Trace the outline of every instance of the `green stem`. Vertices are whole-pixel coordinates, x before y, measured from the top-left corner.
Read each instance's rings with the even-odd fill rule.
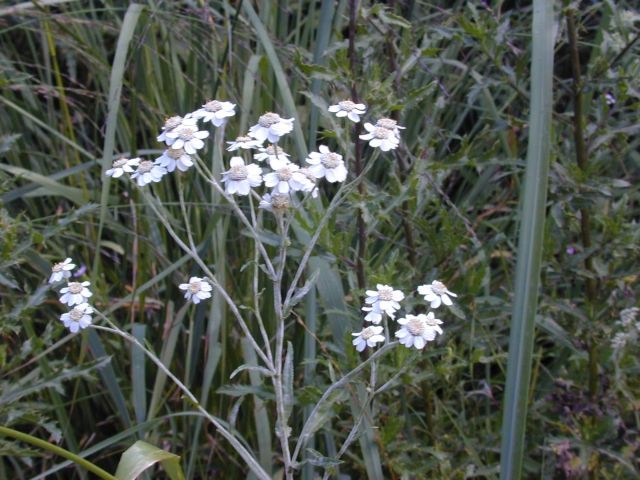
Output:
[[[107,480],[117,480],[117,478],[99,467],[74,453],[33,436],[7,427],[0,426],[0,433],[50,452],[67,459],[84,468],[88,471],[96,475],[100,478]]]

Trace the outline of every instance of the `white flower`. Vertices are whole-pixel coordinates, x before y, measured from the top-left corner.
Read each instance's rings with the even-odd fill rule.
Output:
[[[241,157],[232,157],[230,161],[230,169],[222,174],[223,175],[222,182],[226,183],[225,188],[226,193],[231,194],[248,195],[251,187],[258,187],[262,182],[261,170],[259,166],[255,164],[246,165]]]
[[[317,181],[316,177],[315,176],[311,170],[307,167],[303,167],[299,168],[298,172],[303,174],[309,181],[311,181],[314,185],[313,189],[311,190],[311,194],[312,198],[317,198],[319,194],[319,191],[316,185]]]
[[[395,332],[395,336],[399,339],[400,343],[409,348],[413,346],[417,349],[423,349],[427,342],[433,341],[438,334],[442,334],[443,332],[440,326],[443,322],[434,316],[433,312],[429,312],[426,316],[425,314],[413,315],[407,314],[405,318],[399,318],[398,323],[403,327]]]
[[[154,163],[163,167],[170,173],[174,171],[177,166],[179,171],[184,172],[193,166],[193,161],[190,155],[187,154],[184,149],[176,149],[170,148],[165,150],[161,156],[155,159]]]
[[[235,139],[237,140],[230,142],[225,142],[229,144],[227,151],[233,151],[239,149],[239,148],[244,149],[249,149],[258,148],[262,147],[263,141],[260,141],[248,136],[240,136]]]
[[[399,144],[399,140],[396,136],[393,131],[383,127],[377,127],[369,123],[365,123],[364,128],[369,132],[358,137],[363,140],[368,140],[370,147],[379,148],[383,151],[388,151],[397,148]]]
[[[380,333],[384,330],[382,326],[370,326],[365,328],[360,332],[356,333],[352,333],[352,336],[358,337],[352,340],[352,344],[355,345],[358,352],[362,352],[366,347],[375,347],[376,343],[385,341],[385,337]]]
[[[253,155],[255,160],[260,161],[268,160],[271,168],[275,170],[286,164],[290,163],[288,159],[289,155],[281,148],[276,145],[269,145],[265,148],[260,148],[258,153]]]
[[[166,133],[166,143],[174,149],[184,149],[187,154],[195,154],[197,150],[204,147],[204,142],[201,140],[209,136],[209,131],[199,131],[197,125],[189,125],[183,123],[183,124],[172,130]]]
[[[81,303],[68,312],[61,315],[59,319],[63,322],[64,326],[74,333],[89,326],[92,322],[91,314],[93,313],[93,308],[86,303]]]
[[[187,115],[186,117],[176,116],[169,117],[165,122],[163,126],[160,135],[156,138],[160,142],[167,142],[168,140],[166,134],[176,128],[182,125],[188,125],[195,126],[198,120]]]
[[[399,290],[394,290],[392,286],[377,284],[377,291],[367,290],[366,293],[365,303],[371,305],[371,307],[363,307],[362,310],[369,313],[366,315],[365,320],[377,324],[381,322],[383,313],[385,313],[393,320],[395,316],[395,312],[400,308],[399,302],[404,299],[404,293]]]
[[[72,258],[67,258],[62,262],[54,264],[52,268],[52,272],[48,282],[49,284],[57,282],[61,280],[66,279],[71,277],[71,271],[77,266],[72,263]]]
[[[278,166],[274,171],[264,175],[265,186],[269,187],[273,187],[273,193],[277,193],[286,194],[290,192],[301,191],[311,192],[315,186],[303,173],[299,172],[299,166],[291,163]]]
[[[619,350],[625,347],[630,337],[628,333],[624,332],[617,332],[611,341],[611,345],[612,349],[617,350]]]
[[[275,194],[265,193],[259,203],[259,208],[260,208],[276,213],[281,214],[288,210],[291,205],[291,198],[289,194],[285,194],[273,193]]]
[[[342,159],[342,156],[336,153],[331,152],[324,144],[319,147],[319,152],[312,152],[306,160],[307,163],[311,164],[310,171],[314,174],[315,178],[325,178],[329,183],[342,182],[347,178],[347,170]]]
[[[450,292],[442,282],[436,280],[430,285],[425,285],[419,286],[417,290],[419,294],[424,296],[425,301],[430,302],[431,308],[436,309],[443,303],[448,306],[452,306],[452,301],[450,297],[457,297],[456,293]]]
[[[225,101],[212,100],[203,105],[199,110],[192,113],[193,117],[198,118],[202,118],[204,122],[210,121],[215,127],[219,127],[227,121],[227,118],[235,115],[235,104]]]
[[[250,136],[262,142],[266,140],[272,143],[277,143],[280,137],[292,131],[294,119],[283,119],[277,114],[270,112],[268,112],[259,117],[258,123],[249,129],[249,136]]]
[[[123,157],[118,159],[113,162],[112,168],[107,170],[105,173],[108,176],[115,178],[122,176],[125,172],[130,173],[134,171],[132,167],[137,167],[140,161],[140,158],[136,158],[128,159]]]
[[[635,321],[637,317],[640,312],[640,308],[636,307],[630,307],[632,308],[627,308],[620,311],[620,322],[624,327],[628,327]]]
[[[136,171],[130,177],[135,180],[138,186],[142,187],[152,182],[159,182],[164,175],[167,174],[166,168],[149,160],[145,160],[140,162]]]
[[[86,287],[90,287],[90,282],[86,281],[82,282],[68,282],[67,286],[60,290],[61,296],[59,300],[60,302],[69,306],[78,305],[85,303],[87,299],[93,295],[91,291]]]
[[[357,104],[349,100],[341,101],[336,105],[333,105],[328,108],[328,111],[336,114],[337,117],[346,117],[350,120],[356,123],[360,121],[360,115],[363,115],[366,111],[366,107],[364,104],[360,103]]]
[[[204,279],[197,277],[191,277],[188,283],[178,285],[181,290],[185,290],[184,299],[191,300],[194,304],[198,304],[200,301],[211,297],[212,286]]]
[[[393,132],[396,138],[400,139],[400,134],[399,129],[405,129],[405,127],[399,126],[395,120],[388,118],[381,118],[376,123],[375,127],[383,128],[389,130]]]

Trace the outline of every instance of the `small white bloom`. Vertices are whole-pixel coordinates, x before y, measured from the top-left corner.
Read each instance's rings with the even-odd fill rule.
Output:
[[[184,149],[187,154],[195,154],[197,150],[204,147],[204,142],[201,140],[209,136],[209,131],[199,131],[197,125],[191,125],[183,124],[166,133],[166,143],[174,149]]]
[[[254,155],[254,159],[261,162],[265,160],[268,160],[270,167],[275,170],[286,164],[290,163],[288,157],[290,156],[284,150],[276,145],[269,145],[265,148],[260,148],[258,153]]]
[[[248,150],[249,149],[259,148],[262,147],[263,141],[260,141],[248,136],[238,136],[235,141],[227,142],[229,146],[226,151],[234,151],[240,148]]]
[[[440,326],[443,322],[434,316],[433,312],[429,312],[427,315],[423,314],[415,315],[407,314],[405,318],[398,318],[398,324],[402,325],[402,328],[395,332],[395,336],[399,339],[400,343],[409,348],[414,347],[417,349],[423,349],[427,342],[433,341],[438,334],[442,334],[443,332]]]
[[[54,264],[52,268],[52,272],[48,282],[49,284],[57,282],[61,280],[66,279],[71,277],[71,271],[77,266],[72,263],[72,258],[67,258],[62,262]]]
[[[87,287],[89,287],[91,282],[85,281],[83,282],[68,282],[67,286],[60,290],[61,296],[59,300],[60,302],[69,306],[78,305],[86,302],[93,294]]]
[[[330,106],[328,109],[328,112],[335,113],[337,117],[346,117],[350,120],[356,123],[360,122],[360,115],[363,115],[366,111],[366,106],[361,103],[356,104],[350,100],[346,100],[344,101],[340,101],[338,104]]]
[[[347,178],[347,170],[341,155],[331,152],[327,146],[321,145],[319,148],[319,152],[312,152],[306,160],[306,162],[310,164],[309,170],[314,174],[315,178],[325,178],[329,183],[342,182]]]
[[[268,112],[259,117],[258,123],[249,129],[249,136],[250,136],[262,142],[266,140],[271,143],[277,143],[280,137],[292,131],[294,119],[283,119],[277,114],[270,112]]]
[[[93,308],[86,303],[81,303],[68,312],[61,315],[59,319],[63,322],[64,326],[74,333],[89,326],[92,322],[91,314],[93,313]]]
[[[399,144],[399,140],[396,136],[393,131],[383,127],[377,127],[369,123],[365,123],[364,128],[369,132],[358,137],[363,140],[368,140],[370,147],[379,148],[383,151],[388,151],[397,148]]]
[[[178,288],[185,291],[184,299],[191,300],[194,304],[198,304],[200,301],[211,297],[212,286],[204,279],[197,277],[191,277],[188,283],[180,284]]]
[[[612,106],[615,105],[616,101],[616,98],[610,93],[606,93],[605,96],[605,100],[608,106]]]
[[[269,187],[273,187],[273,193],[288,194],[289,192],[302,191],[311,192],[315,186],[303,173],[299,172],[299,166],[291,163],[280,165],[274,171],[264,175],[265,186]]]
[[[108,176],[115,178],[122,176],[125,172],[130,173],[134,171],[132,167],[137,167],[140,161],[140,158],[136,158],[128,159],[123,157],[118,159],[113,162],[112,168],[107,170],[105,173]]]
[[[259,166],[255,164],[246,165],[241,157],[232,157],[230,161],[230,169],[222,173],[223,177],[221,181],[225,183],[225,189],[226,193],[231,194],[248,195],[251,187],[258,187],[262,182],[261,170]]]
[[[375,347],[376,343],[385,341],[385,337],[380,333],[384,330],[382,326],[370,326],[365,328],[360,332],[356,333],[352,333],[352,336],[358,337],[352,340],[352,344],[355,345],[358,352],[362,352],[366,347]]]
[[[160,157],[156,158],[154,163],[163,167],[170,173],[174,171],[177,167],[179,171],[184,172],[193,166],[193,161],[190,155],[187,154],[184,149],[177,149],[169,148],[163,152],[163,153]]]
[[[392,286],[377,284],[377,291],[369,290],[366,291],[365,303],[371,305],[371,307],[364,306],[362,310],[369,313],[365,316],[365,320],[377,324],[381,322],[383,313],[386,313],[391,319],[395,319],[395,313],[400,307],[399,302],[404,299],[404,293],[399,290],[394,290]]]
[[[383,128],[389,130],[393,132],[396,138],[400,139],[400,133],[399,129],[405,129],[405,127],[399,126],[395,120],[388,118],[381,118],[376,123],[375,127]]]
[[[448,306],[452,306],[452,301],[450,297],[457,297],[456,293],[450,292],[442,282],[436,280],[430,285],[425,285],[419,286],[417,290],[419,294],[424,296],[425,301],[430,302],[431,308],[436,309],[443,303]]]
[[[285,194],[273,193],[275,194],[265,193],[259,203],[259,207],[266,210],[277,214],[281,214],[288,210],[292,203],[291,198],[289,194]]]
[[[227,118],[235,115],[235,104],[225,101],[212,100],[206,103],[198,110],[191,115],[196,118],[202,118],[204,122],[210,121],[215,127],[219,127],[227,121]]]
[[[307,167],[302,167],[300,168],[299,168],[298,172],[303,174],[308,180],[314,184],[314,186],[310,193],[311,193],[312,198],[317,198],[319,194],[319,191],[316,185],[317,184],[317,180],[315,176],[311,170]]]
[[[191,117],[188,115],[184,117],[178,116],[173,116],[166,119],[161,132],[157,139],[160,142],[167,142],[168,140],[166,134],[177,128],[182,125],[188,125],[193,126],[197,124],[197,119]]]
[[[625,347],[630,336],[627,332],[617,332],[611,341],[611,347],[615,350],[620,350]]]
[[[620,311],[620,322],[624,327],[628,327],[635,321],[637,317],[640,312],[640,308],[636,307],[630,307],[632,308],[627,308]]]
[[[167,174],[166,168],[149,160],[145,160],[140,162],[136,171],[130,177],[135,180],[138,186],[142,187],[152,182],[159,182],[164,175]]]

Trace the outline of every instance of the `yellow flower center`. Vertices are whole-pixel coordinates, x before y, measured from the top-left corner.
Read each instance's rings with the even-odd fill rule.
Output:
[[[436,295],[440,296],[446,293],[447,288],[443,283],[438,281],[434,281],[431,286],[432,290]]]
[[[78,308],[73,308],[69,313],[69,317],[74,321],[79,322],[85,314],[84,312],[85,311]]]
[[[350,112],[351,111],[355,108],[355,103],[349,100],[345,100],[347,101],[342,101],[338,103],[339,107],[344,111]]]
[[[196,294],[201,291],[201,282],[197,281],[189,284],[189,292],[192,294]]]
[[[378,296],[380,300],[386,301],[390,301],[392,300],[393,290],[390,288],[382,288],[382,289],[378,291]]]
[[[374,328],[372,327],[368,327],[364,329],[361,334],[362,339],[367,340],[376,334],[376,332]]]
[[[163,127],[163,130],[170,130],[177,127],[181,124],[182,120],[182,117],[178,116],[174,116],[167,119]]]
[[[184,149],[173,149],[169,148],[167,153],[169,157],[173,158],[171,159],[177,160],[185,154],[185,153]]]
[[[151,171],[154,165],[155,164],[151,161],[148,160],[140,162],[140,163],[137,170],[138,173],[146,173]]]
[[[395,120],[387,118],[383,118],[378,120],[376,126],[379,127],[389,130],[393,130],[397,127],[397,122]]]
[[[83,285],[81,283],[77,282],[70,282],[68,285],[69,292],[73,294],[77,294],[81,293],[83,289]]]
[[[273,209],[278,210],[285,210],[289,207],[290,203],[290,199],[289,195],[285,194],[274,194],[271,198],[271,204]]]
[[[373,133],[373,136],[378,139],[385,139],[389,137],[390,133],[391,132],[387,129],[382,127],[376,127]]]

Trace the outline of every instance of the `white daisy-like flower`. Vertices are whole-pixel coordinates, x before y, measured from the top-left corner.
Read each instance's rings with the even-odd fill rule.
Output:
[[[329,112],[335,113],[337,117],[346,117],[350,120],[356,123],[360,122],[360,115],[363,115],[366,111],[366,106],[361,103],[355,103],[350,100],[347,100],[338,102],[338,104],[330,106],[328,109]]]
[[[196,125],[190,125],[182,123],[183,124],[172,130],[166,133],[166,141],[167,145],[174,149],[184,149],[187,154],[195,154],[197,150],[204,147],[204,142],[201,140],[209,136],[209,131],[200,131]]]
[[[366,347],[375,347],[375,343],[384,342],[386,338],[380,333],[384,330],[382,326],[370,326],[365,328],[360,332],[351,334],[358,338],[353,339],[352,342],[358,352],[362,352]]]
[[[409,348],[414,347],[417,349],[423,349],[427,342],[432,341],[436,338],[437,334],[442,334],[443,332],[440,326],[443,322],[434,316],[433,312],[429,312],[427,315],[423,314],[415,315],[407,314],[406,317],[398,319],[398,323],[403,326],[399,330],[395,332],[395,336],[399,339],[399,342]]]
[[[131,179],[135,180],[138,186],[142,187],[152,182],[159,182],[164,175],[167,174],[167,169],[163,166],[148,160],[145,160],[140,162],[136,171],[131,175]]]
[[[248,135],[262,142],[266,140],[271,143],[277,143],[280,137],[292,131],[294,119],[283,119],[277,113],[268,112],[259,117],[258,123],[250,128]]]
[[[322,144],[319,148],[319,152],[312,152],[306,160],[306,162],[310,164],[309,170],[314,174],[315,178],[326,178],[327,181],[331,183],[345,181],[348,173],[341,155],[330,151],[328,147]]]
[[[178,116],[173,116],[168,118],[165,122],[161,130],[162,130],[160,134],[156,139],[160,142],[167,142],[168,140],[166,134],[177,128],[182,125],[186,125],[195,126],[198,120],[188,115],[184,117]]]
[[[238,149],[245,149],[245,150],[258,148],[262,148],[263,141],[260,141],[248,136],[238,136],[235,141],[231,141],[225,142],[230,145],[227,147],[227,151],[234,151]]]
[[[71,277],[71,271],[77,266],[72,263],[72,258],[67,258],[62,262],[60,262],[53,265],[51,275],[48,281],[49,284],[51,284]]]
[[[87,327],[92,323],[92,319],[91,315],[94,311],[92,307],[86,303],[81,303],[68,312],[61,315],[60,319],[63,323],[65,327],[69,329],[73,334]]]
[[[617,332],[614,336],[611,341],[611,345],[612,349],[616,350],[620,350],[625,347],[630,337],[630,335],[626,332]]]
[[[377,127],[369,123],[365,123],[364,128],[369,132],[358,137],[363,140],[368,140],[370,147],[379,148],[383,151],[388,151],[397,148],[399,144],[399,140],[394,131],[383,127]]]
[[[128,159],[123,157],[114,161],[111,169],[108,169],[105,173],[106,175],[114,178],[118,178],[125,173],[131,173],[134,171],[132,167],[137,167],[141,159],[136,157],[137,158]]]
[[[204,122],[211,122],[215,127],[219,127],[225,123],[229,117],[235,116],[235,104],[225,101],[212,100],[206,103],[198,110],[192,113],[194,118],[202,118]]]
[[[377,284],[377,291],[369,290],[366,291],[365,303],[372,306],[368,307],[366,306],[361,309],[368,313],[364,320],[377,324],[381,322],[383,313],[386,313],[391,319],[395,319],[395,313],[400,307],[399,302],[404,299],[404,293],[399,290],[394,290],[392,286]]]
[[[285,212],[290,208],[292,204],[292,200],[289,194],[283,194],[275,193],[273,194],[267,193],[262,196],[258,207],[277,214],[281,214]]]
[[[303,173],[299,172],[299,166],[291,163],[280,165],[271,172],[264,175],[265,186],[273,189],[273,193],[288,194],[289,192],[302,191],[311,192],[315,186]]]
[[[430,302],[431,308],[436,309],[443,303],[448,306],[452,306],[452,301],[450,297],[457,297],[457,294],[450,291],[447,288],[442,282],[435,280],[429,285],[422,285],[417,288],[418,293],[424,296],[425,301]]]
[[[260,148],[258,153],[254,155],[254,159],[261,162],[265,160],[268,160],[270,167],[275,170],[286,164],[290,163],[289,158],[288,160],[289,155],[283,149],[276,145],[269,145],[265,148]]]
[[[191,300],[194,304],[198,304],[201,301],[211,297],[212,286],[204,279],[197,277],[191,277],[188,283],[180,284],[178,289],[185,290],[184,299]]]
[[[60,302],[69,306],[79,305],[86,302],[93,294],[88,288],[91,284],[88,280],[83,282],[68,282],[67,286],[60,290],[61,296],[59,300]]]
[[[400,129],[405,129],[405,127],[399,126],[396,120],[388,118],[380,118],[376,123],[375,127],[384,128],[393,132],[396,138],[400,139]]]
[[[311,193],[312,198],[317,198],[319,194],[319,191],[317,187],[317,180],[315,176],[311,170],[307,167],[303,167],[299,168],[298,172],[303,174],[306,178],[314,184],[314,186],[310,193]]]
[[[229,194],[248,195],[250,191],[251,187],[258,187],[262,182],[261,168],[255,164],[245,165],[244,160],[240,157],[232,157],[230,161],[230,169],[222,173],[223,177],[221,181],[225,183],[225,191]]]
[[[191,156],[186,153],[184,149],[176,149],[170,148],[165,150],[161,156],[155,159],[155,163],[165,168],[170,173],[174,171],[177,167],[179,171],[184,172],[194,165]]]

